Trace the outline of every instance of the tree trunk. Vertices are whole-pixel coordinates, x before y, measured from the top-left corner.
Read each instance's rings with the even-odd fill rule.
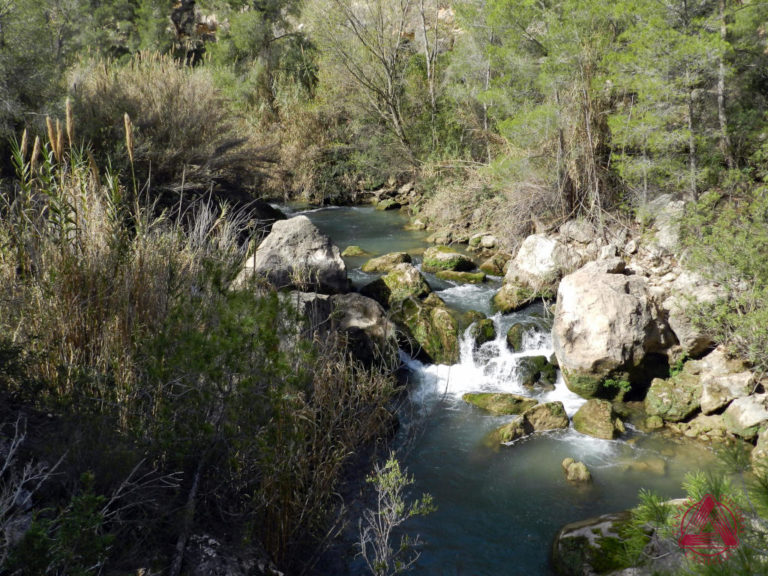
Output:
[[[726,89],[725,82],[726,69],[725,62],[725,53],[722,51],[719,58],[719,66],[717,88],[718,117],[719,121],[721,135],[720,140],[720,146],[728,169],[735,169],[735,164],[731,149],[731,144],[728,132],[728,127],[725,100]],[[727,43],[726,0],[719,0],[720,34],[723,44]]]

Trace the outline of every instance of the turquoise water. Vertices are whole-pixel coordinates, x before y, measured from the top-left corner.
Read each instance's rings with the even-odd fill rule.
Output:
[[[499,337],[474,351],[468,337],[461,342],[461,361],[455,366],[428,366],[404,357],[411,371],[408,408],[401,415],[402,425],[395,442],[401,461],[415,477],[414,496],[427,491],[434,497],[439,510],[427,517],[411,519],[405,527],[408,533],[422,538],[421,556],[411,573],[416,575],[477,576],[550,574],[549,555],[554,535],[563,524],[635,506],[640,488],[651,489],[668,498],[684,496],[680,483],[686,472],[716,465],[713,453],[698,444],[644,435],[631,428],[625,437],[616,441],[598,440],[570,430],[527,437],[509,446],[487,447],[483,441],[486,434],[509,419],[490,415],[463,402],[460,395],[469,391],[502,391],[533,395],[519,384],[517,360],[524,355],[551,354],[550,316],[541,305],[508,316],[493,315]],[[366,207],[313,210],[306,215],[343,250],[349,244],[359,245],[374,256],[393,251],[407,251],[418,257],[425,247],[426,233],[402,230],[407,218],[395,212],[380,213]],[[490,301],[499,281],[480,286],[459,286],[427,277],[448,305],[461,310],[476,309],[492,315]],[[565,481],[560,462],[568,456],[584,461],[593,473],[593,485],[576,487]],[[504,334],[513,321],[523,318],[535,318],[538,327],[525,334],[522,353],[510,353],[504,342]],[[560,377],[554,391],[533,394],[540,400],[561,400],[571,416],[584,401],[568,391]],[[375,277],[358,270],[367,257],[346,259],[350,276],[358,287]],[[348,574],[366,574],[350,543]]]

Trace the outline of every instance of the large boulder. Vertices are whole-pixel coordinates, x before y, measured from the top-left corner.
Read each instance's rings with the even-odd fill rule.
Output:
[[[670,335],[649,292],[646,278],[625,274],[624,262],[618,257],[589,263],[574,273],[567,276],[560,282],[552,334],[555,353],[569,389],[586,398],[598,396],[615,397],[622,387],[615,384],[625,382],[646,384],[653,367],[653,353],[660,352],[670,345]]]
[[[728,407],[724,413],[723,417],[727,430],[731,433],[746,439],[751,440],[757,436],[761,428],[768,427],[768,394],[764,393],[745,397],[734,400]]]
[[[537,404],[536,400],[522,396],[508,393],[466,393],[461,397],[464,401],[477,407],[495,414],[502,415],[515,415],[520,414],[531,408]]]
[[[317,338],[324,339],[331,335],[335,335],[344,339],[351,353],[358,359],[366,364],[379,363],[389,366],[395,365],[397,357],[397,342],[395,325],[389,320],[385,311],[376,301],[356,293],[329,295],[295,291],[280,295],[281,301],[298,316],[286,319],[295,326],[303,325],[304,329],[301,335],[307,339]]]
[[[412,258],[407,252],[393,252],[369,260],[361,267],[362,271],[367,273],[384,272],[388,272],[400,264],[412,262]]]
[[[345,335],[350,350],[355,357],[367,364],[379,362],[389,366],[395,366],[397,357],[397,342],[395,325],[389,320],[385,311],[379,303],[360,294],[353,293],[332,296],[333,311],[331,315],[331,326],[333,330],[339,331]]]
[[[408,263],[401,263],[392,268],[389,273],[363,287],[361,293],[388,307],[412,297],[419,298],[425,297],[431,293],[431,289],[424,278],[416,267]]]
[[[550,298],[556,293],[558,283],[563,276],[580,265],[581,259],[576,252],[558,239],[544,234],[533,234],[524,240],[516,256],[509,263],[502,288],[494,297],[494,305],[503,312],[507,312],[519,309],[537,298]]]
[[[460,253],[445,246],[434,246],[429,248],[424,252],[422,266],[422,270],[429,272],[438,272],[443,270],[460,271],[470,271],[474,269],[475,265],[472,260]]]
[[[623,430],[623,426],[618,419],[610,401],[595,399],[590,399],[574,414],[573,421],[574,429],[584,434],[599,438],[613,440]]]
[[[270,283],[278,288],[295,288],[329,294],[344,293],[349,291],[349,285],[345,265],[337,247],[323,234],[312,223],[306,216],[301,215],[289,219],[276,221],[273,225],[270,233],[259,246],[255,253],[247,262],[240,279],[252,275],[266,277]]]
[[[459,359],[459,339],[458,324],[454,316],[450,313],[442,300],[434,294],[421,301],[415,298],[409,298],[399,303],[393,310],[393,319],[406,329],[410,343],[411,353],[427,361],[437,364],[446,364],[451,365],[457,363]]]
[[[666,312],[669,326],[679,342],[681,354],[691,357],[697,357],[713,345],[713,341],[711,337],[695,326],[692,319],[687,311],[691,304],[696,303],[700,304],[714,302],[725,294],[722,288],[706,280],[695,272],[682,271],[670,285],[668,295],[661,305]]]

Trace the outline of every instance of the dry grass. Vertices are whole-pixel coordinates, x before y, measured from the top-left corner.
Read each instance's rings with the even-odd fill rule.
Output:
[[[439,187],[426,198],[420,207],[419,218],[426,219],[432,229],[452,231],[454,239],[465,238],[476,232],[490,232],[498,238],[502,249],[514,252],[524,238],[534,230],[535,220],[552,214],[553,208],[558,206],[557,196],[548,186],[533,181],[504,183],[500,186],[499,179],[486,171],[469,168],[461,178]]]
[[[170,222],[164,214],[157,216],[151,205],[129,197],[114,174],[106,173],[102,179],[88,154],[62,145],[62,150],[49,145],[42,148],[42,158],[25,156],[18,146],[14,159],[19,177],[14,192],[3,200],[0,230],[0,289],[5,296],[0,302],[0,321],[2,329],[37,358],[30,376],[50,384],[49,394],[58,399],[88,398],[128,408],[138,389],[137,343],[143,335],[152,334],[164,321],[177,294],[200,287],[208,273],[206,262],[213,260],[233,276],[244,256],[237,242],[238,223],[225,213],[215,217],[212,206],[200,206],[190,231]],[[51,123],[49,138],[57,147],[62,141],[63,130]]]
[[[69,81],[74,101],[74,114],[79,119],[78,132],[87,139],[91,140],[98,151],[106,155],[125,158],[125,150],[122,146],[125,114],[132,122],[134,143],[128,150],[141,176],[150,177],[154,186],[180,186],[183,180],[185,189],[206,191],[214,183],[254,185],[265,158],[264,152],[255,145],[251,131],[243,122],[235,117],[214,83],[209,71],[202,67],[193,68],[180,65],[171,58],[150,53],[140,53],[124,66],[102,60],[89,61],[71,72]]]

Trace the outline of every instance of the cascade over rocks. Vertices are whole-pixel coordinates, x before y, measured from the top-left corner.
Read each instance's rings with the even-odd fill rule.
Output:
[[[255,253],[247,262],[238,282],[251,275],[264,276],[273,285],[279,289],[292,288],[329,294],[345,293],[349,291],[349,284],[344,263],[337,248],[328,237],[321,233],[306,216],[300,215],[289,219],[274,222],[270,233],[259,246]]]
[[[559,288],[553,330],[553,343],[557,359],[569,389],[586,398],[617,395],[616,383],[642,381],[655,353],[664,351],[671,344],[671,336],[655,303],[650,297],[647,279],[634,275],[624,275],[625,264],[619,257],[592,262],[562,279]]]

